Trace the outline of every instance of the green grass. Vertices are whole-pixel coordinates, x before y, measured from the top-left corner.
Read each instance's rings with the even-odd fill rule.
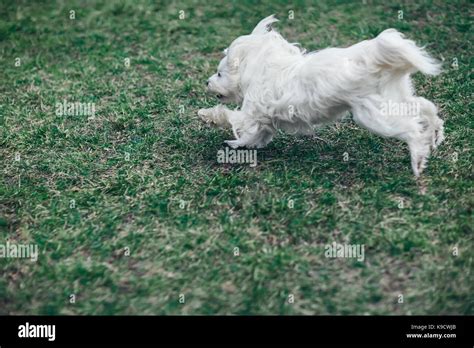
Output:
[[[467,1],[435,1],[389,5],[374,1],[294,2],[293,6],[280,1],[265,2],[143,1],[2,1],[0,8],[0,111],[1,119],[0,242],[37,243],[41,253],[36,264],[24,259],[0,258],[0,314],[474,314],[473,236],[472,100],[471,27],[469,17],[474,7]],[[346,46],[374,36],[392,26],[426,47],[436,57],[445,59],[443,75],[433,78],[415,75],[417,92],[438,104],[448,137],[433,158],[419,183],[411,173],[407,147],[398,141],[379,138],[356,126],[351,119],[323,128],[312,138],[281,134],[266,148],[258,152],[258,166],[217,164],[215,155],[232,132],[211,128],[198,121],[197,110],[218,103],[205,94],[204,81],[215,71],[223,50],[235,37],[249,32],[260,19],[274,12],[281,20],[277,27],[287,39],[311,50],[332,46]],[[365,244],[365,262],[324,258],[324,246],[331,242]],[[96,119],[88,120],[86,116],[56,116],[55,104],[65,99],[72,102],[96,102]],[[459,69],[451,67],[454,57],[458,59]],[[76,294],[76,304],[69,303],[70,294]],[[69,10],[75,10],[76,20],[69,19]],[[287,303],[289,293],[295,296],[294,304]],[[400,8],[405,12],[403,20],[397,19]],[[399,293],[404,295],[404,304],[397,303]],[[179,20],[179,10],[185,11],[185,20]],[[185,294],[185,304],[179,303],[179,294]],[[294,10],[295,19],[288,19],[288,11]],[[21,66],[15,67],[16,57],[21,58]],[[125,67],[124,58],[130,58],[130,67]],[[452,255],[456,245],[460,255]],[[295,207],[287,207],[291,198]],[[345,151],[350,160],[343,161]]]

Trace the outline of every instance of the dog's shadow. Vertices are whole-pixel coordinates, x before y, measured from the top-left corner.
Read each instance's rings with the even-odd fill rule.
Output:
[[[210,164],[210,168],[240,171],[245,170],[262,171],[273,171],[279,174],[287,173],[287,175],[296,177],[309,175],[320,177],[326,177],[330,180],[349,182],[367,181],[396,178],[405,170],[407,176],[411,176],[409,159],[406,146],[402,143],[393,139],[386,139],[380,138],[360,128],[348,129],[339,125],[336,130],[336,134],[332,134],[333,129],[327,129],[320,134],[304,135],[294,135],[281,132],[275,136],[274,140],[264,148],[256,149],[257,153],[258,165],[253,167],[243,164],[224,164],[217,162],[217,151],[226,149],[233,150],[223,140],[232,138],[232,133],[228,130],[214,129],[213,136],[204,142],[210,144],[202,153],[202,160]],[[202,145],[203,139],[202,133],[198,140]],[[245,148],[239,148],[235,150],[249,150]],[[349,121],[341,124],[353,123]]]

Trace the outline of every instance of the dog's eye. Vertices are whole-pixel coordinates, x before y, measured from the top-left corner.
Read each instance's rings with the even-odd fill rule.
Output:
[[[217,75],[219,76],[217,77],[221,77],[221,73],[219,71]]]

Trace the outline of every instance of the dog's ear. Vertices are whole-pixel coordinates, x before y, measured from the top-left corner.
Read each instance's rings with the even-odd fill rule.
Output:
[[[271,25],[279,20],[273,15],[267,17],[260,21],[254,29],[251,34],[254,35],[260,35],[264,34],[268,32],[272,29]]]

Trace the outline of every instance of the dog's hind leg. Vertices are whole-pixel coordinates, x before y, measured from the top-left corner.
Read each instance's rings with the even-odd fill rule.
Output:
[[[443,142],[444,138],[444,121],[438,117],[437,112],[437,107],[430,101],[422,97],[415,97],[415,102],[418,103],[419,107],[420,116],[426,118],[429,124],[429,131],[431,135],[431,145],[434,150]]]
[[[431,120],[424,115],[423,111],[413,114],[407,113],[406,110],[401,112],[394,112],[390,110],[394,103],[390,100],[384,100],[380,98],[374,99],[366,98],[353,105],[352,109],[355,122],[374,133],[384,137],[393,137],[404,141],[408,144],[410,152],[412,168],[414,175],[418,177],[426,166],[427,159],[430,154],[430,147],[432,143]],[[396,105],[400,111],[406,103],[400,102],[397,102]]]

